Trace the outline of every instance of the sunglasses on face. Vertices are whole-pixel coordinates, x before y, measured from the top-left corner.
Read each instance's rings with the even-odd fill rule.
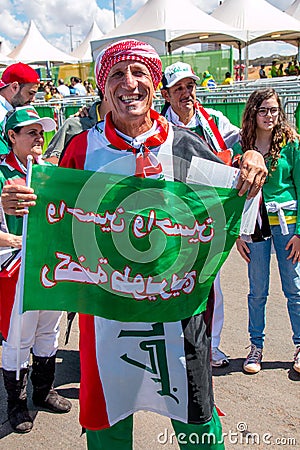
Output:
[[[262,117],[267,116],[270,111],[271,116],[277,116],[279,113],[279,107],[272,107],[268,108],[264,107],[261,107],[257,109],[257,112],[258,116]]]

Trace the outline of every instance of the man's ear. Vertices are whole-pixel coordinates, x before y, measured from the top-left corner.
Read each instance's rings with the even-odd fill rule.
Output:
[[[20,89],[20,86],[18,82],[16,80],[14,83],[13,81],[10,85],[11,90],[14,92],[15,95]]]
[[[11,129],[7,131],[7,133],[9,140],[13,143],[15,143],[15,134],[14,130]]]
[[[170,97],[167,89],[161,89],[161,94],[165,101],[166,100],[168,102],[170,102]]]

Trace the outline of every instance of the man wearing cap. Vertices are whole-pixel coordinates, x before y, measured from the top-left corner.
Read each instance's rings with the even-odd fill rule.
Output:
[[[211,146],[214,152],[222,152],[227,149],[232,147],[239,139],[239,128],[231,124],[229,120],[219,111],[209,108],[205,108],[197,101],[196,94],[196,82],[200,79],[194,72],[189,64],[181,62],[177,62],[166,68],[163,76],[161,93],[166,102],[165,106],[162,113],[173,124],[186,127],[197,133],[200,136]]]
[[[211,109],[204,108],[196,99],[196,82],[200,79],[194,72],[189,64],[182,62],[176,62],[166,68],[163,76],[161,93],[166,102],[164,107],[162,113],[169,121],[176,125],[189,128],[200,136],[208,143],[212,150],[227,163],[231,163],[231,154],[228,149],[239,140],[239,129],[231,123],[221,112]],[[214,282],[215,302],[212,330],[212,365],[215,367],[223,367],[229,364],[228,358],[224,352],[219,349],[221,333],[224,321],[224,316],[223,297],[220,282],[220,274],[218,274]]]
[[[29,361],[31,348],[33,357],[31,376],[33,391],[33,403],[54,412],[63,413],[68,412],[71,408],[71,403],[56,392],[53,387],[55,368],[55,355],[58,347],[59,325],[62,313],[55,311],[32,311],[23,313],[20,324],[17,318],[18,314],[17,300],[15,296],[19,270],[20,255],[17,250],[21,248],[22,242],[22,217],[14,215],[5,215],[1,213],[0,246],[6,248],[12,248],[13,253],[7,254],[4,266],[11,267],[9,271],[3,270],[3,264],[0,280],[0,304],[1,332],[4,339],[2,343],[2,364],[4,384],[7,394],[7,409],[8,419],[14,431],[21,433],[29,432],[32,428],[33,421],[27,409],[26,390],[29,368]],[[0,166],[0,190],[5,185],[24,182],[25,184],[27,156],[32,155],[35,164],[41,162],[42,149],[44,140],[43,135],[44,131],[52,131],[56,125],[54,120],[46,117],[40,118],[36,110],[31,106],[18,107],[8,116],[5,126],[5,131],[10,151]],[[20,326],[20,379],[16,380],[17,362],[17,339]]]
[[[26,64],[20,62],[11,65],[6,68],[3,73],[0,82],[0,155],[8,153],[7,145],[3,136],[3,122],[7,113],[17,106],[21,106],[29,104],[34,100],[34,97],[38,90],[38,86],[40,81],[39,77],[36,71]]]
[[[183,320],[185,326],[180,322],[159,323],[135,322],[121,322],[88,315],[80,315],[80,355],[81,359],[80,422],[87,431],[87,442],[90,449],[131,450],[132,446],[133,413],[141,409],[156,411],[171,418],[176,433],[195,433],[206,442],[200,448],[223,449],[220,421],[214,407],[210,361],[209,314],[205,312]],[[127,40],[113,43],[99,55],[95,64],[96,80],[111,108],[104,121],[74,137],[67,146],[63,154],[60,166],[147,178],[186,181],[186,176],[193,154],[222,164],[219,159],[198,136],[188,130],[173,126],[163,117],[151,108],[155,90],[161,79],[161,62],[157,53],[149,44],[134,40]],[[137,332],[147,340],[147,346],[163,344],[168,341],[173,351],[178,371],[176,388],[168,394],[174,399],[168,399],[159,387],[154,395],[146,394],[156,380],[162,388],[169,367],[159,367],[160,375],[164,381],[147,369],[148,359],[144,365],[130,358],[135,355],[137,342],[134,337]],[[260,189],[267,173],[261,156],[254,151],[249,151],[244,154],[238,187],[242,196],[250,187],[249,196],[253,195]],[[20,199],[24,200],[23,206],[34,206],[36,198],[29,188],[8,188],[2,199],[6,211],[15,211]],[[128,335],[124,359],[119,357],[123,342],[117,339],[123,334]],[[190,392],[189,407],[184,401],[176,403],[177,396],[182,396]],[[185,357],[181,352],[184,339],[190,357]],[[189,440],[182,448],[196,448]],[[121,370],[114,368],[120,361],[124,363]],[[122,409],[124,404],[120,397],[127,400],[126,409]],[[215,436],[208,441],[204,434]],[[151,364],[156,365],[154,352]],[[190,380],[186,385],[187,372]],[[129,360],[135,364],[127,364]]]

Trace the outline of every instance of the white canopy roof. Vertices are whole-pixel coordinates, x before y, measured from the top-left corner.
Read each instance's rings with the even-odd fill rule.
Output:
[[[0,53],[6,55],[8,55],[12,50],[10,46],[9,46],[5,40],[3,40],[2,42],[1,40],[0,47]]]
[[[297,20],[273,6],[265,0],[225,0],[222,4],[213,11],[212,16],[217,19],[223,21],[230,26],[246,31],[247,35],[247,42],[251,43],[268,40],[280,40],[297,45],[297,41],[300,37],[300,21]]]
[[[34,22],[32,20],[29,25],[28,29],[22,41],[8,56],[16,61],[20,61],[26,63],[37,63],[42,64],[46,62],[77,62],[78,60],[72,56],[58,49],[50,44],[42,35],[37,28]]]
[[[295,19],[300,20],[300,0],[296,0],[285,10],[285,14],[286,13],[294,17]]]
[[[0,53],[0,66],[3,67],[7,66],[14,63],[14,60],[11,58],[7,56],[1,52]]]
[[[76,60],[85,61],[92,61],[92,57],[91,48],[90,42],[94,40],[100,39],[103,35],[102,31],[99,28],[96,22],[94,21],[86,37],[82,43],[70,54],[78,59]]]
[[[234,44],[242,38],[243,32],[235,30],[232,26],[229,26],[215,19],[192,4],[190,0],[154,0],[148,0],[135,14],[116,28],[107,34],[101,39],[91,43],[92,48],[93,58],[95,59],[100,50],[110,43],[123,38],[137,38],[149,43],[155,47],[159,54],[164,54],[168,51],[173,50],[192,43],[211,42],[221,42]]]

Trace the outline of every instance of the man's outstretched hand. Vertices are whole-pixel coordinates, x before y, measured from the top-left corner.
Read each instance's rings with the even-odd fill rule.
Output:
[[[237,188],[239,191],[239,195],[242,196],[249,190],[247,198],[251,198],[255,196],[259,191],[262,187],[266,179],[268,172],[267,168],[265,164],[263,156],[258,152],[254,150],[249,150],[244,153],[240,165],[240,174],[237,186]]]

